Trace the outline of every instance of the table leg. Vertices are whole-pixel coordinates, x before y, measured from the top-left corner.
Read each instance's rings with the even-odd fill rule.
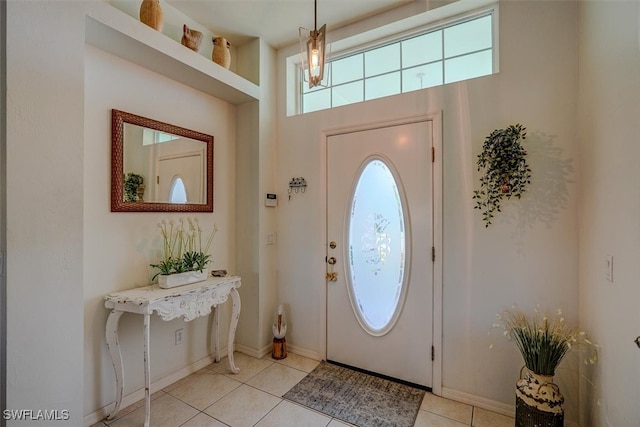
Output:
[[[145,389],[145,418],[144,427],[150,427],[150,357],[149,351],[150,337],[150,314],[144,314],[144,365]]]
[[[214,362],[218,363],[220,361],[219,346],[219,309],[218,305],[213,306],[214,313],[213,311],[212,326],[212,338],[213,350]]]
[[[122,399],[124,383],[123,378],[123,366],[118,337],[118,322],[123,312],[121,311],[112,310],[109,315],[106,324],[106,337],[107,345],[112,361],[115,373],[116,381],[116,397],[115,406],[107,417],[108,421],[114,419],[119,411]]]
[[[229,365],[232,373],[238,374],[240,370],[235,366],[233,353],[234,351],[234,340],[240,312],[241,308],[241,303],[239,294],[236,288],[233,288],[229,291],[232,298],[233,305],[231,323],[230,322],[228,341],[228,353]]]

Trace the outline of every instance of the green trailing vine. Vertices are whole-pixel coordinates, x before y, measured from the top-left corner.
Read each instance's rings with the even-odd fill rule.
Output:
[[[133,173],[126,173],[124,177],[124,198],[125,202],[137,202],[138,200],[137,190],[140,185],[143,184],[143,176]]]
[[[473,198],[476,202],[475,208],[482,211],[482,217],[486,228],[490,225],[496,213],[501,211],[501,203],[506,199],[515,198],[520,199],[531,179],[531,170],[526,160],[527,153],[522,144],[526,137],[526,128],[519,124],[515,124],[503,129],[494,130],[485,140],[482,151],[478,156],[477,165],[478,171],[483,173],[480,179],[480,190],[474,190]]]

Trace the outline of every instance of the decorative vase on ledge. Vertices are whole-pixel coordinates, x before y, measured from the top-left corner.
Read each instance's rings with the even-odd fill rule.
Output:
[[[190,271],[181,273],[177,273],[168,275],[158,275],[158,281],[159,287],[166,289],[189,284],[198,282],[206,280],[208,275],[208,271],[206,269],[202,271]]]
[[[230,67],[231,61],[230,44],[225,38],[221,37],[212,37],[213,46],[212,55],[212,60],[216,63],[227,69],[231,68]]]
[[[159,0],[143,0],[140,7],[139,14],[139,18],[141,22],[158,31],[162,32],[164,24],[164,14],[160,4]]]
[[[181,44],[198,53],[203,37],[203,33],[199,31],[190,28],[185,24],[183,24],[183,35],[181,39]]]

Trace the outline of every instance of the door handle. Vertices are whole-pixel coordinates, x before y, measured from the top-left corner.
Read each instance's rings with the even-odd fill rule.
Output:
[[[335,265],[337,261],[335,257],[330,257],[329,259],[328,257],[327,263],[331,265]]]
[[[326,275],[326,280],[332,282],[336,282],[337,280],[337,272],[327,272]]]

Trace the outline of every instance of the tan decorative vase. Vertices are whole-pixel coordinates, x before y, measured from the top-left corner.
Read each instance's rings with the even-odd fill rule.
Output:
[[[185,23],[183,26],[183,35],[181,39],[181,44],[198,53],[203,36],[202,32],[189,28]]]
[[[212,38],[213,43],[212,60],[216,63],[227,69],[229,69],[231,61],[230,44],[225,38],[221,37]]]
[[[162,9],[160,5],[159,0],[143,0],[140,7],[139,14],[140,21],[145,24],[158,31],[162,32],[163,27],[164,23],[164,15]]]
[[[539,375],[523,367],[516,385],[516,412],[515,427],[562,427],[564,424],[564,412],[563,408],[564,398],[560,392],[559,387],[553,383],[553,375]]]

